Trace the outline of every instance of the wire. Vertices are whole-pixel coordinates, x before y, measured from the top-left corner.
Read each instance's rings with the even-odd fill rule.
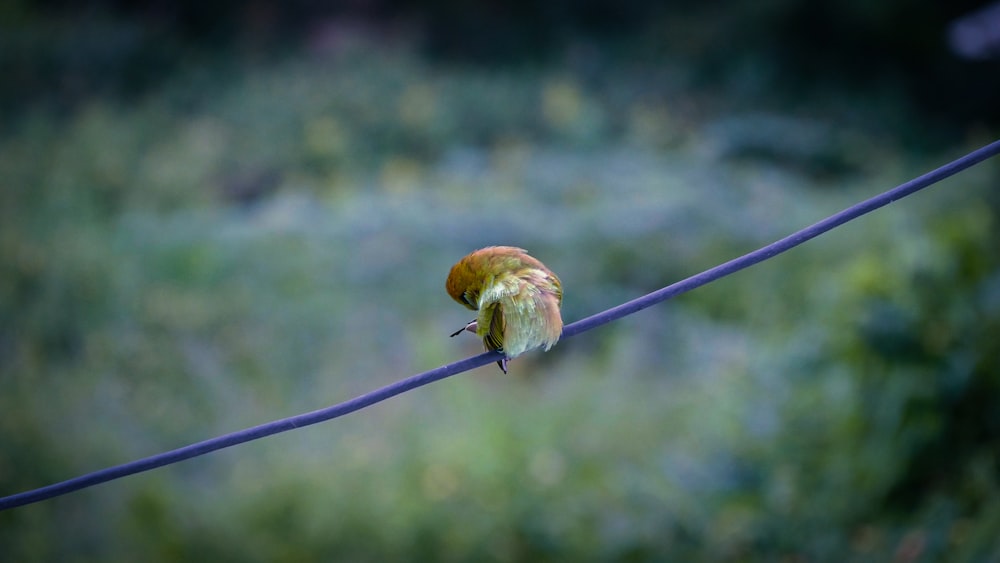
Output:
[[[274,421],[209,439],[173,450],[90,473],[54,484],[0,498],[0,511],[38,502],[120,478],[150,470],[279,433],[323,422],[352,413],[400,394],[501,359],[499,352],[487,352],[418,374],[347,401],[322,409]],[[778,255],[839,226],[943,180],[1000,153],[1000,139],[928,173],[851,207],[762,248],[646,295],[565,326],[561,338],[568,338],[629,315]]]
[[[562,338],[570,337],[652,306],[680,294],[684,293],[778,255],[841,225],[930,186],[1000,153],[1000,139],[921,176],[855,205],[757,250],[638,298],[576,322],[564,327]]]

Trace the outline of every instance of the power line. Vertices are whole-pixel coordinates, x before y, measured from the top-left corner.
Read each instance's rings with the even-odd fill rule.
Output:
[[[499,360],[502,355],[497,352],[488,352],[412,376],[342,403],[322,409],[274,421],[206,440],[173,450],[90,473],[51,485],[0,498],[0,511],[38,502],[102,483],[203,455],[218,450],[294,429],[327,421],[357,411],[405,392]],[[762,248],[646,295],[565,326],[561,338],[568,338],[629,315],[778,255],[850,221],[943,180],[1000,153],[1000,141],[995,141],[939,168],[876,196],[857,204]]]

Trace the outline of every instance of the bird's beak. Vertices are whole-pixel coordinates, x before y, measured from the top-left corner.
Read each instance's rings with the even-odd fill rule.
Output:
[[[471,332],[475,334],[478,326],[477,321],[473,320],[465,325],[463,328],[451,334],[450,337],[456,336],[462,332],[467,331]]]

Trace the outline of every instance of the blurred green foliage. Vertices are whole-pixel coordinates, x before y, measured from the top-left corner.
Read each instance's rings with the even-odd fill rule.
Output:
[[[705,91],[684,59],[627,65],[604,52],[555,64],[492,68],[434,63],[364,33],[344,31],[334,47],[261,59],[228,56],[181,65],[144,95],[128,100],[97,93],[65,113],[43,104],[4,126],[0,157],[0,494],[11,494],[262,422],[327,405],[479,350],[475,340],[446,338],[468,318],[442,290],[450,264],[473,248],[498,243],[524,246],[558,272],[566,287],[565,319],[573,321],[736,256],[925,171],[991,138],[980,132],[946,154],[913,152],[880,121],[918,119],[886,98],[808,99],[794,108],[748,108],[740,85]],[[349,417],[0,514],[0,547],[10,561],[173,560],[537,561],[552,560],[993,560],[1000,557],[1000,356],[1000,269],[995,160],[754,268],[614,324],[514,361],[506,378],[490,367],[413,392]]]

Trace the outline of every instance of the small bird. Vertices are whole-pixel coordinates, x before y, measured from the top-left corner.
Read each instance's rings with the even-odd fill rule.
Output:
[[[508,361],[529,350],[542,346],[547,351],[560,339],[563,325],[560,313],[562,298],[562,287],[559,278],[543,264],[520,248],[505,246],[491,246],[472,252],[452,267],[446,282],[446,290],[453,299],[469,309],[478,311],[478,317],[450,336],[454,337],[466,330],[482,338],[486,350],[502,352],[506,357],[497,362],[501,370],[506,374]]]

